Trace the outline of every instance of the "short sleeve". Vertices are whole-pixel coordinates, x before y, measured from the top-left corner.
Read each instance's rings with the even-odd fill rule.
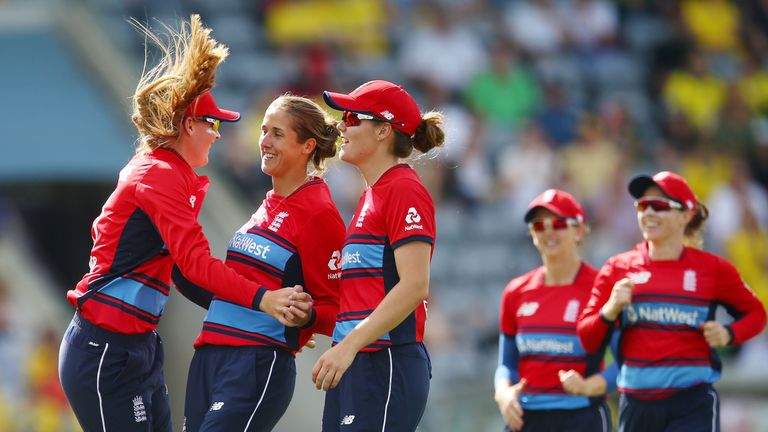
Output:
[[[421,241],[434,244],[436,232],[435,225],[434,204],[428,192],[420,182],[407,180],[398,183],[390,190],[385,210],[386,229],[393,249],[412,241]]]

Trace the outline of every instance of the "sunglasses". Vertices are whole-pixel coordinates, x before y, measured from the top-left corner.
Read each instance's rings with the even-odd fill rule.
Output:
[[[366,114],[357,113],[349,111],[344,111],[342,116],[342,120],[347,127],[359,126],[363,120],[370,120],[380,122],[390,123],[398,125],[403,126],[403,123],[391,121]]]
[[[642,212],[650,207],[656,212],[664,212],[673,210],[682,210],[685,208],[682,204],[672,200],[664,198],[648,198],[636,200],[633,204],[638,212]]]
[[[547,218],[533,221],[528,223],[529,229],[530,229],[536,232],[540,232],[544,231],[548,228],[555,230],[562,230],[567,228],[570,226],[578,226],[579,224],[577,220],[570,218],[560,219],[562,218]]]
[[[187,116],[196,120],[207,122],[211,124],[211,128],[213,131],[218,133],[219,131],[220,126],[221,122],[219,119],[215,119],[210,117],[205,117],[189,116]]]

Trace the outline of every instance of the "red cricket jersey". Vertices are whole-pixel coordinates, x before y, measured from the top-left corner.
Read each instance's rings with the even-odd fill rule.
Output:
[[[642,242],[632,250],[610,258],[599,272],[588,304],[579,321],[578,332],[585,349],[590,353],[600,346],[615,325],[620,326],[621,336],[619,347],[620,361],[618,384],[619,391],[640,398],[662,398],[703,383],[711,383],[719,380],[721,367],[719,358],[706,342],[701,327],[704,322],[714,319],[715,308],[720,303],[737,319],[731,326],[734,343],[742,343],[760,332],[766,324],[766,313],[761,303],[744,283],[735,268],[721,257],[693,248],[685,248],[678,260],[652,261],[648,255],[647,243]],[[617,323],[608,322],[599,312],[607,301],[615,283],[625,277],[635,282],[631,306],[624,309]]]
[[[307,342],[313,333],[332,335],[338,307],[338,294],[341,271],[341,249],[344,239],[345,227],[325,182],[318,177],[300,187],[287,197],[277,196],[271,190],[262,204],[246,224],[235,233],[228,244],[226,264],[249,279],[263,283],[265,287],[272,290],[298,284],[312,296],[314,312],[310,322],[302,328],[286,327],[268,314],[235,304],[219,297],[214,297],[209,306],[202,330],[195,343],[195,347],[207,344],[235,346],[276,346],[294,353]]]
[[[567,394],[562,387],[558,374],[559,370],[574,369],[585,377],[600,372],[603,354],[588,356],[579,341],[576,330],[577,319],[588,300],[598,270],[583,262],[572,285],[544,286],[545,270],[543,266],[511,280],[501,296],[500,327],[502,335],[515,344],[518,355],[518,369],[520,378],[528,381],[520,399],[523,409],[575,409],[590,405],[590,398]],[[506,365],[504,358],[499,360]]]
[[[209,178],[198,176],[178,153],[159,147],[150,154],[138,154],[121,170],[116,188],[107,201],[92,227],[93,246],[90,258],[90,270],[73,290],[68,291],[67,298],[89,322],[114,332],[129,334],[143,333],[156,329],[168,298],[172,267],[175,262],[190,280],[242,305],[251,306],[258,291],[263,289],[256,283],[247,280],[210,255],[210,249],[197,218],[209,185]]]
[[[395,248],[412,241],[428,242],[434,250],[435,231],[434,202],[413,169],[406,164],[398,164],[384,173],[375,184],[364,191],[348,229],[342,253],[342,269],[340,307],[333,336],[334,344],[340,342],[354,327],[371,314],[385,296],[399,281],[394,255]],[[400,324],[360,351],[374,351],[391,346],[422,341],[426,318],[427,298]]]

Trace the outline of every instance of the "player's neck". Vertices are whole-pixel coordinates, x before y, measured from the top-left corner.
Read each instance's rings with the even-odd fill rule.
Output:
[[[549,258],[545,256],[543,258],[545,270],[544,279],[545,277],[545,285],[551,286],[568,285],[573,283],[577,275],[582,263],[578,254],[568,254],[570,255]]]
[[[669,239],[666,241],[648,241],[648,255],[650,259],[655,261],[668,260],[675,260],[679,259],[685,246],[682,239]]]
[[[273,177],[272,180],[273,190],[276,195],[286,197],[292,193],[302,185],[308,181],[310,177],[306,172],[297,171],[291,174],[287,174],[277,177]]]
[[[393,156],[391,157],[387,157],[373,158],[365,164],[358,165],[358,168],[365,180],[367,188],[373,186],[384,173],[399,163],[399,159]]]

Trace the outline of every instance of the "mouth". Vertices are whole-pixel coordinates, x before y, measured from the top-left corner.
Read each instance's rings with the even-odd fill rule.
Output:
[[[262,152],[262,158],[264,161],[268,161],[275,158],[277,155],[272,153],[264,152]]]

